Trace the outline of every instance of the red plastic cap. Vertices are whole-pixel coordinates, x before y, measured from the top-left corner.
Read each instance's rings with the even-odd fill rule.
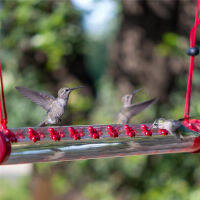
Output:
[[[0,135],[0,164],[8,158],[11,152],[11,146],[10,142],[7,142],[5,137],[1,132]]]
[[[192,119],[188,120],[184,120],[182,123],[183,125],[192,130],[200,133],[200,120],[198,119]]]

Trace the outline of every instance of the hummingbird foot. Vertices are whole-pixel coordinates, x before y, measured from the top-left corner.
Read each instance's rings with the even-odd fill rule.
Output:
[[[179,141],[184,141],[184,139],[183,135],[179,134],[176,134],[177,139],[181,140]]]
[[[183,136],[179,130],[175,130],[177,131],[172,133],[178,140],[183,141],[184,141],[184,137]]]
[[[61,119],[60,118],[58,119],[53,119],[47,118],[49,119],[46,119],[42,121],[38,124],[38,127],[41,127],[51,125],[59,125],[61,123]]]
[[[42,127],[46,125],[47,125],[46,122],[46,120],[44,120],[40,122],[37,126],[38,127]]]

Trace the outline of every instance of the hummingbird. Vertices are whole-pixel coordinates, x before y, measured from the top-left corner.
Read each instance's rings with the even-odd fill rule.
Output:
[[[74,90],[84,87],[82,86],[78,86],[80,87],[68,88],[66,87],[59,89],[57,98],[54,97],[47,93],[43,92],[38,92],[28,88],[24,87],[16,87],[16,88],[21,95],[27,98],[41,107],[46,110],[47,114],[46,118],[42,121],[40,122],[38,126],[44,126],[49,124],[54,125],[52,124],[57,124],[61,122],[61,118],[64,113],[66,105],[67,105],[70,93]]]
[[[132,104],[133,99],[136,93],[140,91],[142,89],[138,89],[131,94],[124,95],[122,98],[122,106],[120,111],[117,117],[117,123],[121,124],[128,123],[131,118],[139,113],[151,105],[156,102],[156,98],[154,98],[150,100],[145,101],[137,104]]]
[[[182,122],[183,119],[175,120],[160,118],[158,120],[157,118],[149,129],[153,129],[154,128],[159,129],[163,129],[167,130],[170,134],[174,135],[179,139],[183,140],[184,137],[183,136],[187,135],[187,136],[191,135],[196,136],[200,136],[200,134],[199,133],[188,128],[183,125]]]
[[[150,128],[151,129],[155,128],[160,129],[166,129],[170,134],[177,135],[176,131],[177,131],[178,128],[182,125],[181,120],[173,120],[169,119],[159,118],[160,119],[156,119]]]

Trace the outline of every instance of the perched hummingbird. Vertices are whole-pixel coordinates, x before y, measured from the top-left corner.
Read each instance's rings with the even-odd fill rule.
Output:
[[[156,98],[150,99],[152,100],[145,101],[141,103],[136,104],[132,104],[132,101],[136,93],[142,89],[138,89],[131,94],[124,95],[122,98],[122,107],[117,117],[117,123],[121,124],[128,123],[131,118],[132,117],[136,115],[148,107],[152,104],[156,102]]]
[[[182,125],[181,120],[173,120],[161,118],[157,119],[156,119],[150,128],[151,129],[155,128],[160,129],[165,129],[171,134],[177,135],[176,134],[176,132],[178,128]]]
[[[46,93],[42,92],[38,92],[28,88],[22,87],[16,87],[19,93],[33,102],[42,107],[47,111],[47,116],[43,121],[42,120],[38,126],[42,126],[50,124],[58,124],[61,120],[61,118],[64,113],[65,106],[67,105],[68,99],[71,92],[72,91],[76,89],[82,88],[84,86],[78,86],[80,87],[70,88],[62,88],[58,91],[58,95],[57,98],[54,97]]]
[[[200,136],[200,134],[199,133],[194,131],[190,129],[189,129],[183,125],[182,124],[182,120],[184,119],[177,120],[173,120],[161,118],[157,119],[156,119],[150,128],[151,129],[155,128],[158,129],[165,129],[171,134],[175,135],[177,138],[182,139],[183,139],[183,136],[189,136],[191,135],[196,136]]]

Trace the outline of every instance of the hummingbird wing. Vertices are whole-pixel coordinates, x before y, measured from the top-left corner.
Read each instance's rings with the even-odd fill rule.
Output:
[[[52,102],[56,99],[54,97],[44,92],[38,92],[28,88],[24,87],[16,87],[16,88],[21,95],[27,98],[38,105],[42,107],[47,111],[51,108],[51,106]]]
[[[142,88],[140,88],[138,89],[133,91],[132,94],[131,102],[132,102],[138,92],[142,90]]]
[[[155,98],[152,99],[147,101],[145,101],[141,103],[136,104],[132,104],[131,106],[124,107],[124,111],[123,111],[128,118],[129,120],[132,116],[136,115],[141,112],[152,104],[156,102],[157,99]]]

